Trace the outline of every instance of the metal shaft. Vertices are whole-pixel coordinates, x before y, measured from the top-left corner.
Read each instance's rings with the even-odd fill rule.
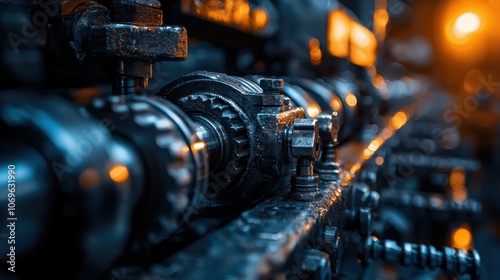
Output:
[[[480,279],[480,258],[478,252],[472,249],[466,253],[464,250],[445,247],[439,250],[432,246],[428,245],[409,243],[404,243],[401,247],[394,240],[380,240],[375,237],[368,237],[364,243],[360,244],[358,257],[362,265],[367,266],[371,260],[381,259],[387,263],[399,264],[405,266],[414,266],[423,269],[434,269],[438,268],[442,269],[444,273],[448,274],[465,275],[470,275],[472,279]]]

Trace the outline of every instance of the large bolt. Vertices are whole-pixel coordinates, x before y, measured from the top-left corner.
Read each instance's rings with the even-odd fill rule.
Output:
[[[332,272],[336,274],[339,273],[341,261],[341,253],[342,251],[339,231],[337,227],[327,225],[324,227],[323,238],[323,247],[326,253],[330,255],[330,260]]]
[[[360,244],[359,248],[358,257],[362,265],[367,266],[373,260],[380,259],[388,263],[396,263],[405,266],[413,266],[422,269],[432,269],[441,268],[445,274],[470,275],[472,279],[480,279],[481,264],[479,255],[476,250],[470,250],[466,253],[464,250],[445,247],[439,250],[429,245],[405,243],[400,247],[395,241],[389,240],[380,240],[375,237],[368,237],[365,242]]]
[[[371,210],[376,210],[378,207],[380,196],[378,192],[370,190],[369,186],[366,184],[361,182],[357,182],[352,184],[351,190],[352,196],[352,201],[350,206],[351,208],[362,207],[367,207],[373,209]]]
[[[317,118],[319,125],[319,129],[321,141],[321,159],[315,163],[315,169],[318,174],[320,179],[324,181],[333,181],[338,179],[339,173],[339,165],[337,161],[337,157],[336,148],[338,144],[338,133],[339,129],[338,112],[331,113],[321,113]]]
[[[357,231],[362,237],[366,237],[372,234],[372,227],[371,208],[360,208],[357,210],[347,210],[344,212],[345,218],[345,229],[350,230]]]
[[[303,262],[302,261],[301,267],[302,271],[308,279],[317,280],[327,280],[331,279],[331,273],[330,264],[328,259],[328,255],[318,250],[312,249],[306,251]]]
[[[313,119],[296,119],[292,127],[291,152],[292,156],[297,159],[296,172],[292,176],[291,180],[292,190],[292,198],[304,201],[309,201],[315,199],[319,194],[318,184],[319,180],[318,176],[313,171],[313,161],[318,159],[319,155],[319,149],[320,145],[319,140],[319,128],[317,120]]]

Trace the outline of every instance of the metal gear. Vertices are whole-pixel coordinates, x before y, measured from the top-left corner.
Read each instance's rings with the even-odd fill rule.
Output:
[[[221,209],[228,211],[241,209],[259,201],[269,195],[285,190],[287,184],[275,184],[280,181],[285,182],[289,180],[293,158],[287,156],[287,143],[284,135],[295,119],[304,117],[303,109],[284,105],[284,96],[279,92],[283,81],[279,80],[273,82],[277,87],[271,90],[264,84],[265,91],[255,81],[223,74],[203,71],[199,71],[181,77],[164,87],[157,95],[170,101],[177,105],[193,119],[197,135],[207,143],[210,165],[209,193],[207,193],[207,204],[204,213],[208,215],[219,215]]]
[[[191,213],[196,211],[205,193],[207,168],[204,145],[194,145],[200,143],[192,130],[193,126],[185,114],[164,99],[147,96],[111,96],[93,100],[89,107],[90,112],[108,123],[108,128],[112,133],[129,141],[140,151],[145,167],[145,191],[134,212],[134,220],[137,224],[133,226],[132,235],[136,241],[131,248],[135,251],[150,244],[155,244],[175,232]]]
[[[200,110],[204,111],[204,116],[214,120],[226,129],[230,147],[225,147],[223,154],[226,154],[226,159],[216,163],[210,162],[214,168],[212,170],[215,174],[228,168],[224,162],[230,163],[234,170],[245,170],[250,156],[249,149],[249,144],[250,140],[246,128],[245,122],[238,110],[230,101],[212,94],[206,93],[202,94],[189,96],[179,99],[178,105],[195,119],[200,119],[196,112]],[[228,172],[228,181],[237,181],[242,175],[242,173]],[[209,188],[207,192],[215,192],[214,188]],[[219,188],[224,187],[219,185]]]

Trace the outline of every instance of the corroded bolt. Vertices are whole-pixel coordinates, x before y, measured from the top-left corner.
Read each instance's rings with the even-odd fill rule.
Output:
[[[338,113],[337,111],[330,113],[321,113],[317,118],[319,125],[319,130],[321,141],[321,156],[320,160],[316,162],[315,169],[321,180],[328,181],[333,181],[338,179],[339,171],[339,165],[337,161],[337,157],[336,148],[338,144],[338,132],[339,130]]]
[[[319,192],[318,186],[319,180],[318,176],[313,171],[313,161],[317,160],[319,156],[319,150],[320,146],[319,139],[319,126],[317,120],[313,119],[296,119],[292,127],[291,152],[292,156],[297,158],[296,173],[292,175],[291,181],[292,187],[292,198],[304,201],[309,201],[315,199]]]

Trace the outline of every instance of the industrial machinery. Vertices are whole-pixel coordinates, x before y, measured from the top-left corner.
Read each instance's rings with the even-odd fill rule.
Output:
[[[466,195],[484,164],[474,153],[457,126],[440,119],[453,104],[446,94],[440,94],[431,75],[417,74],[393,64],[384,51],[392,1],[190,0],[112,0],[16,1],[0,1],[0,33],[5,37],[0,48],[3,78],[0,82],[0,120],[1,204],[0,258],[2,279],[60,278],[65,279],[449,279],[492,279],[473,243],[471,232],[485,223],[483,199]],[[410,4],[397,1],[402,12],[417,11]]]

